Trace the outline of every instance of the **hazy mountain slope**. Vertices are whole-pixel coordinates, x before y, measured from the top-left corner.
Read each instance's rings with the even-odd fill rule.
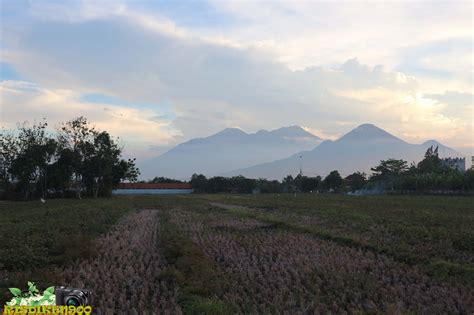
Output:
[[[287,158],[225,173],[228,176],[241,174],[247,177],[258,178],[281,179],[288,174],[297,175],[301,165],[304,174],[310,176],[327,174],[332,170],[337,169],[344,177],[356,171],[363,171],[370,174],[370,168],[377,165],[383,159],[394,158],[417,162],[422,159],[428,147],[432,146],[439,146],[440,157],[457,156],[463,155],[433,140],[427,141],[422,144],[411,144],[404,141],[371,124],[365,124],[359,126],[335,141],[325,141],[313,150],[297,153]]]
[[[148,179],[158,176],[163,176],[182,179],[189,179],[193,173],[201,173],[207,176],[212,176],[233,170],[286,157],[302,150],[312,149],[322,141],[319,137],[312,135],[297,125],[278,129],[271,131],[261,130],[253,134],[248,134],[237,128],[229,128],[209,137],[192,139],[175,147],[169,151],[157,157],[139,164],[143,179]]]

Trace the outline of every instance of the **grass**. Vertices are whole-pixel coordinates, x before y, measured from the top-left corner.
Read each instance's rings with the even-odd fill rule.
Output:
[[[422,196],[352,196],[330,195],[265,195],[254,196],[209,195],[200,197],[216,205],[223,205],[236,215],[251,217],[308,233],[343,244],[362,248],[391,256],[400,261],[411,264],[421,264],[431,271],[442,262],[443,270],[449,269],[454,281],[465,281],[474,285],[474,207],[474,197]]]
[[[175,279],[181,290],[178,300],[185,314],[219,314],[232,313],[233,307],[224,303],[218,299],[216,297],[226,290],[226,282],[225,275],[219,271],[213,260],[206,256],[179,228],[179,227],[171,222],[166,212],[171,210],[162,211],[160,219],[161,223],[160,234],[161,245],[165,258],[170,266],[167,270],[162,273],[160,277],[170,277]]]
[[[272,228],[301,233],[307,233],[319,238],[333,241],[344,246],[354,247],[379,254],[385,254],[407,264],[420,266],[427,276],[437,280],[474,285],[474,197],[424,196],[387,196],[287,195],[276,195],[202,195],[180,196],[138,196],[116,197],[109,199],[59,200],[49,200],[45,203],[35,202],[0,202],[0,298],[0,303],[10,297],[7,287],[23,287],[27,280],[36,281],[41,287],[55,284],[55,274],[50,267],[64,265],[75,259],[83,259],[95,255],[94,240],[109,229],[121,218],[133,209],[151,208],[162,209],[161,244],[170,267],[159,276],[175,278],[180,288],[180,303],[186,313],[222,313],[231,310],[233,306],[223,303],[218,297],[221,292],[225,292],[227,279],[213,260],[205,255],[202,249],[193,242],[183,230],[169,219],[169,212],[178,209],[199,213],[225,212],[232,217],[251,218],[273,224]]]
[[[101,199],[94,200],[90,199],[76,200],[68,199],[64,200],[49,200],[45,203],[35,202],[0,202],[0,271],[0,303],[9,298],[8,287],[24,287],[27,280],[35,281],[42,287],[53,285],[56,278],[54,273],[50,270],[52,266],[58,266],[76,259],[82,259],[93,256],[95,252],[94,239],[106,231],[124,215],[135,207],[133,200]]]
[[[447,270],[445,280],[440,273],[431,275],[422,271],[419,265],[411,266],[405,262],[395,261],[386,255],[378,254],[375,248],[365,248],[361,250],[357,244],[341,241],[331,235],[317,235],[304,225],[305,221],[300,217],[300,225],[261,219],[261,211],[236,207],[219,208],[211,204],[207,206],[184,206],[171,212],[175,222],[209,257],[213,257],[218,266],[230,277],[230,290],[223,294],[223,301],[237,304],[241,313],[279,313],[285,311],[297,313],[304,310],[310,313],[343,312],[381,313],[392,309],[394,314],[398,311],[420,313],[457,313],[473,309],[472,298],[472,290],[462,285],[460,279],[454,280],[452,272]],[[434,265],[436,271],[440,270],[441,265]],[[446,283],[447,278],[454,283]]]

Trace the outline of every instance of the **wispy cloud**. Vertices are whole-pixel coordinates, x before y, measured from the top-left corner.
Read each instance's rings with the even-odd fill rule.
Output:
[[[446,89],[458,94],[471,93],[468,76],[472,71],[467,43],[472,43],[471,17],[467,12],[473,4],[393,3],[382,4],[299,2],[234,2],[210,1],[201,7],[201,13],[168,9],[151,3],[78,1],[68,2],[36,1],[20,9],[12,5],[7,11],[2,29],[2,60],[20,75],[13,81],[3,81],[0,92],[2,100],[2,123],[45,116],[60,119],[71,113],[86,114],[103,126],[120,135],[132,145],[166,146],[181,140],[208,134],[230,126],[239,126],[248,131],[298,124],[332,138],[360,123],[371,122],[416,142],[435,137],[455,146],[474,146],[470,115],[459,115],[458,98],[444,94]],[[93,94],[110,96],[111,100],[105,107],[84,97]],[[199,18],[203,13],[213,17],[228,18],[232,23],[207,23]],[[463,105],[462,110],[472,109],[472,102]]]

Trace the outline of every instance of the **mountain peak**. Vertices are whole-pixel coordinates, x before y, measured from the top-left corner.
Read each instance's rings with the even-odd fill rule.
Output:
[[[362,140],[377,139],[381,139],[394,140],[403,141],[382,129],[374,125],[369,123],[365,123],[360,125],[341,137],[338,141],[347,141]]]
[[[375,124],[368,123],[364,123],[355,128],[354,130],[376,130],[385,131],[380,128],[374,125]]]
[[[244,131],[238,128],[226,128],[221,131],[211,136],[211,137],[218,136],[233,136],[248,135]]]
[[[428,140],[422,143],[423,146],[429,146],[427,145],[437,146],[441,145],[437,140],[431,139],[429,140]]]
[[[291,125],[293,126],[283,127],[279,128],[275,130],[272,130],[271,133],[283,136],[290,137],[308,137],[312,138],[321,139],[315,135],[311,134],[301,127],[296,125]]]

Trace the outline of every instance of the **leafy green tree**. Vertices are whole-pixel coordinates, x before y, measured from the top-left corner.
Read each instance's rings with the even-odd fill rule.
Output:
[[[104,131],[95,133],[94,136],[93,143],[85,142],[82,149],[85,154],[83,166],[83,179],[87,190],[97,199],[99,192],[100,188],[105,193],[113,188],[113,178],[112,176],[113,168],[118,162],[120,157],[121,151],[117,144],[113,141],[108,133]]]
[[[304,192],[311,192],[316,191],[320,188],[321,184],[322,181],[320,176],[314,177],[312,177],[302,176],[301,183],[301,191]]]
[[[433,146],[429,147],[426,152],[423,160],[419,162],[417,166],[418,172],[423,173],[432,173],[430,172],[441,173],[443,170],[442,163],[438,153],[438,147],[434,148],[433,150]]]
[[[363,188],[367,182],[367,177],[365,173],[357,172],[354,173],[346,177],[344,180],[348,187],[350,191],[354,191],[359,190]]]
[[[272,180],[272,181],[265,179],[261,178],[257,180],[257,185],[256,187],[261,190],[259,191],[262,193],[281,193],[282,191],[282,186],[280,182],[276,180]]]
[[[400,180],[402,176],[409,170],[407,162],[401,159],[390,159],[386,160],[382,160],[379,165],[370,169],[374,172],[370,178],[370,182],[378,182],[378,184],[382,183],[386,188],[393,190],[400,185]]]
[[[113,188],[122,180],[136,181],[139,172],[134,159],[123,160],[121,156],[123,150],[106,131],[100,132],[89,125],[85,117],[79,117],[62,124],[58,130],[56,137],[47,132],[47,121],[43,121],[29,126],[27,122],[18,126],[18,130],[14,132],[0,131],[0,176],[2,188],[8,193],[10,189],[10,185],[14,182],[16,190],[22,194],[24,199],[28,199],[34,186],[38,195],[45,199],[49,190],[53,189],[63,196],[72,181],[76,192],[76,196],[80,199],[83,188],[96,198],[99,194],[110,195]]]
[[[48,166],[48,187],[52,189],[58,193],[64,198],[66,189],[70,186],[71,179],[74,171],[73,167],[74,159],[74,154],[71,150],[62,148],[64,149],[58,149],[57,153],[57,157],[55,161]]]
[[[195,191],[195,192],[202,193],[207,192],[208,188],[208,181],[206,177],[204,175],[200,174],[193,174],[191,178],[190,183]]]
[[[12,162],[9,172],[17,180],[17,184],[23,195],[24,199],[28,199],[31,191],[31,184],[36,182],[41,192],[41,197],[46,198],[47,183],[46,182],[48,165],[54,157],[57,145],[56,140],[50,137],[46,132],[47,123],[44,121],[42,122],[33,124],[31,127],[26,122],[19,126],[19,131],[17,139],[18,154]]]
[[[295,180],[292,175],[287,175],[282,181],[282,188],[284,192],[294,192],[297,190],[297,186],[296,185]]]
[[[252,193],[252,192],[256,187],[256,180],[252,179],[246,178],[243,176],[236,176],[229,179],[232,192],[243,193]]]
[[[135,180],[139,173],[134,164],[133,160],[124,161],[120,159],[122,150],[106,130],[101,132],[95,132],[93,138],[93,142],[84,142],[80,144],[80,149],[84,155],[84,159],[82,165],[82,176],[83,184],[88,192],[95,198],[99,197],[99,192],[103,196],[110,196],[113,188],[122,180]]]
[[[466,190],[474,190],[474,168],[469,168],[471,169],[466,170],[465,175],[464,173],[465,179],[465,186]]]
[[[121,159],[113,166],[112,177],[112,181],[111,183],[112,187],[116,187],[120,182],[125,180],[133,182],[136,181],[140,173],[139,169],[137,168],[135,163],[136,159]],[[105,186],[104,191],[105,195],[110,195],[111,191],[110,186]]]
[[[211,193],[218,193],[231,192],[231,188],[232,188],[230,181],[226,178],[221,176],[217,176],[209,179],[207,183],[207,191]]]
[[[12,132],[5,129],[2,129],[0,133],[0,178],[4,192],[5,192],[5,196],[9,196],[11,186],[12,178],[12,174],[10,173],[10,169],[12,165],[18,154],[18,140],[16,136]]]
[[[370,169],[374,172],[370,179],[380,180],[384,180],[391,179],[394,177],[399,176],[408,170],[407,162],[403,160],[393,159],[386,160],[382,160],[379,165]]]
[[[87,155],[91,153],[91,147],[93,147],[94,139],[97,132],[94,128],[89,126],[87,119],[81,116],[63,123],[58,130],[58,140],[61,151],[67,150],[71,152],[70,160],[74,179],[74,186],[76,193],[76,197],[80,199],[83,185],[83,177],[84,173],[87,169],[85,162]]]
[[[323,182],[324,182],[325,187],[329,190],[332,190],[330,189],[337,191],[341,186],[343,181],[341,176],[337,170],[333,170],[326,176]]]

